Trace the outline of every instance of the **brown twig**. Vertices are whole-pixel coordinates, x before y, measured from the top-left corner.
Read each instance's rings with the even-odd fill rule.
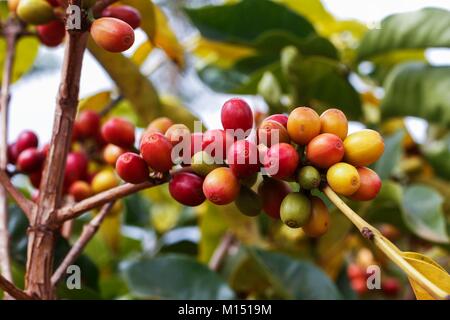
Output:
[[[20,300],[35,300],[35,299],[27,294],[23,291],[18,288],[11,282],[4,277],[4,276],[0,275],[0,289],[1,289],[15,299]]]
[[[11,196],[22,210],[31,222],[31,214],[35,207],[35,204],[24,196],[16,187],[12,184],[8,175],[5,171],[0,171],[0,185],[3,186],[6,190]]]
[[[210,269],[214,271],[218,271],[222,265],[223,261],[227,255],[230,248],[235,242],[236,240],[235,236],[232,233],[228,232],[222,237],[221,241],[216,249],[213,254],[208,264]]]
[[[81,254],[86,246],[89,242],[94,236],[98,230],[101,224],[114,205],[114,200],[104,205],[100,211],[88,224],[84,225],[83,230],[78,240],[74,244],[60,265],[54,273],[51,280],[54,287],[56,286],[63,277],[67,269]]]

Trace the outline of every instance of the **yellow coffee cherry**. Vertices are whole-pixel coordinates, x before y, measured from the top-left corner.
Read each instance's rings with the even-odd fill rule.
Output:
[[[335,192],[345,196],[350,196],[358,190],[360,186],[360,178],[357,169],[353,166],[347,163],[341,162],[334,165],[328,169],[327,174],[327,181],[329,185]]]
[[[366,129],[354,133],[349,135],[344,141],[345,161],[355,166],[367,166],[375,162],[380,158],[384,151],[384,143],[383,139],[379,133],[373,130]]]
[[[328,231],[330,219],[328,209],[326,205],[320,198],[314,196],[310,198],[311,202],[311,214],[307,223],[303,226],[303,230],[307,236],[312,237],[320,237]]]
[[[116,175],[113,170],[108,169],[104,169],[95,175],[91,183],[92,187],[94,193],[99,193],[110,189],[115,187],[119,185],[120,181],[118,177]]]

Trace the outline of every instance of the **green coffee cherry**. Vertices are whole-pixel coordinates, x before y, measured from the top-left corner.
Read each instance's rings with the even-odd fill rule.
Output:
[[[258,173],[256,173],[252,175],[243,179],[241,179],[241,184],[242,184],[250,188],[255,184],[258,178]]]
[[[191,160],[191,167],[193,171],[197,174],[201,176],[205,176],[209,174],[210,172],[219,167],[220,166],[214,163],[214,158],[208,153],[204,151],[200,151],[196,153],[195,153]]]
[[[54,19],[53,8],[47,1],[43,0],[21,0],[18,6],[17,10],[17,14],[20,19],[30,24],[37,25],[45,24],[49,22]]]
[[[247,187],[242,185],[240,191],[238,198],[234,201],[237,207],[244,215],[253,217],[259,215],[262,210],[262,202],[258,194],[251,189]]]
[[[306,196],[301,193],[293,192],[285,197],[281,204],[280,213],[281,220],[290,228],[299,228],[305,225],[309,218],[311,214],[311,205],[310,201]]]
[[[297,176],[297,180],[300,185],[302,189],[309,190],[319,187],[321,181],[321,177],[319,172],[315,167],[311,166],[305,166],[300,169]]]

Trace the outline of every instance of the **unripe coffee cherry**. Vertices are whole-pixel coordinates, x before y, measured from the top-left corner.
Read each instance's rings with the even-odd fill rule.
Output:
[[[290,138],[296,143],[300,145],[306,145],[315,137],[320,133],[320,119],[318,114],[312,109],[308,107],[298,107],[291,112],[288,118],[287,128]]]
[[[130,25],[134,29],[139,28],[141,21],[141,16],[138,10],[130,6],[124,5],[118,5],[116,6],[110,6],[105,9],[102,13],[102,17],[110,17],[119,19],[125,22]]]
[[[21,172],[28,173],[32,173],[32,172],[40,170],[45,159],[43,155],[40,151],[35,148],[28,148],[20,153],[17,160],[17,167]]]
[[[281,204],[280,211],[280,217],[284,224],[291,228],[299,228],[305,225],[305,223],[309,220],[311,213],[311,205],[310,201],[303,193],[294,192],[287,195],[283,200]]]
[[[126,149],[133,147],[135,140],[135,128],[133,124],[128,121],[118,117],[109,119],[102,127],[101,132],[103,137],[105,141]]]
[[[348,130],[348,123],[347,119],[345,115],[342,111],[338,109],[333,108],[327,110],[321,114],[320,118],[321,128],[321,133],[329,133],[333,134],[337,136],[343,141],[347,136]]]
[[[8,159],[8,163],[12,164],[16,164],[19,153],[17,149],[17,144],[15,143],[8,145],[7,153]]]
[[[253,143],[246,140],[238,140],[232,145],[228,151],[227,156],[227,162],[230,168],[234,175],[238,178],[243,178],[248,177],[259,171],[260,166],[258,159],[258,153],[257,146]]]
[[[115,166],[117,160],[120,156],[126,152],[126,150],[117,146],[113,144],[109,144],[104,147],[103,152],[103,159],[106,163],[110,165]]]
[[[60,20],[54,20],[46,24],[37,26],[36,28],[37,34],[42,44],[43,44],[49,47],[55,47],[61,44],[63,41],[66,33],[65,26]]]
[[[182,124],[174,124],[169,127],[165,133],[166,138],[173,144],[171,145],[176,145],[182,141],[184,139],[189,139],[191,134],[189,129],[186,125]]]
[[[19,4],[17,8],[17,14],[19,18],[27,23],[35,25],[45,24],[54,19],[53,8],[47,1],[43,0],[20,0]]]
[[[377,173],[370,169],[366,167],[358,167],[357,169],[360,179],[360,186],[357,191],[350,196],[351,200],[362,201],[366,201],[373,200],[378,194],[381,188],[382,184],[381,180],[377,174]]]
[[[280,143],[289,143],[290,139],[286,128],[280,123],[273,120],[264,120],[258,129],[257,134],[258,144],[263,144],[269,147],[275,144]]]
[[[341,139],[337,136],[333,134],[328,133],[324,133],[317,136],[310,141],[307,146],[306,153],[306,157],[308,161],[312,164],[317,167],[326,169],[342,160],[344,156],[344,147]]]
[[[119,157],[116,163],[116,170],[118,174],[124,181],[129,183],[136,184],[142,183],[147,181],[149,177],[150,172],[146,162],[138,155],[134,153],[130,152],[126,152]]]
[[[302,189],[309,190],[314,189],[319,187],[321,181],[321,177],[319,172],[315,167],[311,166],[303,166],[299,171],[297,175],[297,180],[299,184]]]
[[[262,209],[262,202],[260,197],[250,188],[245,186],[241,186],[239,194],[235,202],[236,206],[242,214],[247,216],[254,217],[260,214]]]
[[[345,196],[349,196],[356,192],[360,186],[360,178],[357,169],[353,166],[349,164],[341,162],[334,165],[328,169],[327,174],[327,181],[330,187],[336,192],[340,194]]]
[[[20,133],[15,144],[16,144],[16,150],[19,154],[25,150],[31,148],[37,148],[39,142],[37,136],[34,132],[27,130]]]
[[[222,108],[221,113],[221,121],[224,129],[232,129],[234,130],[241,129],[245,132],[253,127],[253,114],[251,108],[243,99],[236,98],[226,101]]]
[[[89,197],[93,194],[90,184],[84,181],[77,181],[73,183],[72,183],[69,189],[69,194],[73,196],[74,200],[78,202],[79,201],[83,200]]]
[[[279,123],[287,129],[288,116],[285,114],[275,114],[266,118],[264,121],[275,121]]]
[[[262,199],[263,209],[265,213],[274,219],[280,219],[280,207],[283,200],[288,194],[292,191],[290,187],[286,182],[270,178],[265,177],[262,183],[258,187],[258,193],[261,199]]]
[[[165,134],[168,129],[174,124],[172,120],[166,117],[160,117],[155,119],[151,122],[150,123],[147,128],[147,131],[154,131],[159,132],[163,134]]]
[[[182,172],[174,175],[171,179],[169,183],[169,191],[172,197],[179,202],[184,205],[193,207],[201,204],[206,200],[205,196],[203,192],[203,178],[202,178],[195,174],[186,172]]]
[[[113,170],[109,169],[104,169],[96,174],[92,180],[91,185],[92,189],[95,194],[98,193],[108,190],[115,187],[119,185],[120,182]]]
[[[173,165],[172,158],[171,154],[173,146],[165,136],[158,132],[146,132],[142,138],[140,147],[140,151],[143,158],[148,165],[154,170],[158,172],[167,172],[171,169]]]
[[[258,173],[256,173],[252,175],[243,179],[240,179],[241,184],[250,188],[257,182],[258,178]]]
[[[299,163],[299,156],[297,152],[293,146],[289,144],[285,143],[281,143],[273,146],[269,149],[265,158],[264,159],[264,166],[268,174],[273,177],[279,179],[287,179],[293,176],[296,170]]]
[[[78,180],[82,180],[87,177],[88,165],[88,160],[87,155],[81,152],[70,152],[67,157],[65,170],[64,177],[65,183],[67,187],[73,183]]]
[[[345,161],[355,166],[367,166],[373,163],[379,159],[382,155],[384,151],[384,143],[383,139],[379,133],[374,130],[366,129],[354,133],[349,135],[344,141],[345,157]]]
[[[77,120],[76,120],[78,132],[82,138],[96,137],[100,129],[100,116],[97,112],[90,110],[85,110],[87,111],[82,111],[79,115]]]
[[[207,175],[204,181],[203,186],[203,191],[207,199],[213,203],[219,205],[223,205],[228,204],[234,201],[237,197],[240,189],[240,185],[238,180],[229,168],[223,167],[214,170]]]
[[[96,20],[92,23],[90,31],[92,37],[96,43],[98,45],[104,49],[111,52],[122,52],[127,50],[133,45],[134,41],[134,32],[130,25],[123,21],[115,18],[104,17]]]
[[[328,231],[329,225],[329,221],[330,219],[328,209],[325,203],[318,197],[313,196],[310,198],[311,204],[311,214],[308,220],[304,226],[303,225],[303,230],[307,236],[312,237],[319,237],[323,235]]]
[[[191,167],[194,172],[200,176],[205,176],[215,169],[219,167],[220,166],[214,163],[214,159],[210,154],[205,151],[201,151],[199,152],[198,152],[192,157],[191,162]]]
[[[202,149],[207,151],[218,161],[223,160],[227,157],[227,153],[228,149],[233,143],[233,138],[231,135],[227,134],[225,130],[216,129],[206,131],[203,135],[202,142]]]

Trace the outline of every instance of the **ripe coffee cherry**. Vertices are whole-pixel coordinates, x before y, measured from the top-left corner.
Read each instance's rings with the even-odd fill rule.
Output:
[[[226,101],[222,108],[221,113],[221,121],[224,129],[232,129],[234,130],[241,129],[245,132],[253,127],[253,114],[251,108],[243,99],[236,98]]]
[[[102,125],[101,132],[103,137],[106,142],[113,144],[126,149],[133,147],[135,140],[135,128],[133,124],[128,121],[121,118],[112,118]]]
[[[8,162],[12,164],[16,164],[19,153],[17,149],[17,144],[15,143],[8,145],[7,154],[8,158]]]
[[[265,158],[264,159],[264,166],[268,174],[273,177],[279,179],[287,179],[293,176],[296,170],[299,163],[299,156],[297,152],[293,146],[289,144],[285,143],[281,143],[273,146],[269,149]]]
[[[275,114],[266,118],[264,121],[275,121],[279,123],[287,129],[288,116],[284,114]]]
[[[308,107],[298,107],[291,112],[288,118],[287,128],[290,138],[296,143],[300,145],[306,145],[315,137],[320,133],[320,119],[318,114],[312,109]]]
[[[314,196],[310,198],[311,204],[311,214],[309,219],[303,227],[303,230],[307,236],[312,237],[320,237],[328,231],[329,225],[329,221],[330,219],[328,209],[324,202],[319,198]]]
[[[189,129],[186,125],[182,124],[176,124],[172,125],[166,130],[165,135],[168,140],[173,144],[171,145],[175,145],[179,143],[184,139],[190,138],[190,134],[191,134]]]
[[[228,149],[233,143],[233,138],[231,135],[227,134],[225,130],[217,129],[213,129],[215,130],[210,130],[206,131],[203,135],[202,142],[202,149],[207,151],[217,160],[223,160],[227,157],[227,153]]]
[[[365,294],[368,290],[367,283],[365,278],[357,278],[351,281],[351,286],[354,291],[359,295],[361,295]]]
[[[65,26],[60,20],[54,20],[46,24],[37,26],[36,28],[37,34],[41,42],[45,45],[49,47],[55,47],[61,44],[63,41],[66,33]]]
[[[382,280],[381,286],[383,293],[389,296],[393,296],[397,295],[400,290],[400,284],[398,280],[394,278],[388,278],[383,281]]]
[[[53,8],[47,1],[43,0],[20,0],[19,4],[17,8],[17,14],[21,20],[33,25],[38,25],[47,23],[54,18]]]
[[[139,28],[141,21],[141,16],[138,10],[130,6],[124,5],[117,6],[110,6],[105,9],[102,13],[102,17],[110,17],[119,19],[125,22],[130,25],[134,29]]]
[[[60,6],[60,4],[59,0],[46,0],[52,7],[56,7]]]
[[[173,164],[171,154],[173,146],[165,136],[158,132],[146,132],[142,138],[140,147],[140,151],[143,158],[148,165],[154,170],[158,172],[168,172],[172,168]]]
[[[215,169],[219,167],[220,166],[214,163],[214,159],[210,154],[205,151],[201,151],[199,152],[198,152],[192,157],[191,162],[191,167],[193,171],[197,174],[201,176],[205,176]]]
[[[262,202],[260,197],[250,188],[245,186],[241,186],[240,190],[239,195],[235,201],[236,206],[240,212],[247,216],[254,217],[260,214],[262,207]]]
[[[258,193],[261,199],[262,199],[263,209],[265,213],[274,219],[280,219],[280,207],[283,200],[291,191],[290,186],[286,182],[270,178],[265,177],[262,183],[258,187]]]
[[[116,163],[116,170],[119,176],[125,181],[129,183],[137,184],[142,183],[147,181],[150,173],[146,162],[140,156],[132,152],[128,152],[121,155],[118,159]]]
[[[294,192],[287,195],[283,200],[281,204],[280,211],[280,217],[284,224],[291,228],[299,228],[304,226],[309,219],[311,214],[311,205],[310,201],[306,196],[301,193]]]
[[[214,170],[207,175],[204,181],[203,186],[203,191],[207,199],[213,203],[219,205],[223,205],[228,204],[234,201],[237,197],[239,193],[240,189],[240,185],[238,180],[229,168],[222,167]]]
[[[123,21],[115,18],[104,17],[96,20],[92,23],[90,32],[92,37],[96,43],[98,45],[104,49],[111,52],[122,52],[127,50],[133,45],[134,41],[134,32],[130,25]]]
[[[179,202],[184,205],[193,207],[202,204],[206,199],[202,189],[203,185],[203,178],[202,178],[195,174],[186,172],[181,172],[183,173],[178,173],[173,176],[169,183],[169,191],[172,197]]]
[[[30,148],[21,152],[18,157],[17,162],[17,167],[21,172],[28,173],[32,173],[32,172],[40,170],[45,159],[43,155],[40,151],[35,148]]]
[[[321,168],[328,168],[334,164],[338,163],[343,159],[344,155],[344,147],[341,139],[337,136],[333,134],[328,133],[324,133],[317,136],[311,140],[307,146],[306,153],[306,158],[315,166]]]
[[[41,186],[40,185],[42,177],[42,170],[38,170],[28,174],[29,179],[33,187],[37,189]]]
[[[360,179],[360,186],[357,191],[350,196],[351,200],[362,201],[366,201],[373,200],[378,194],[381,188],[382,184],[381,180],[377,174],[377,173],[370,169],[366,167],[358,167],[357,169]]]
[[[92,189],[94,193],[95,194],[108,190],[115,187],[119,185],[120,182],[113,170],[109,169],[104,169],[96,174],[93,178],[91,184]]]
[[[360,186],[360,178],[358,172],[355,167],[349,164],[341,162],[334,165],[328,169],[327,174],[327,181],[331,188],[336,192],[340,194],[345,196],[349,196],[356,192]]]
[[[355,263],[352,263],[348,265],[347,270],[347,275],[350,280],[361,278],[365,279],[366,277],[366,273],[364,269],[362,267]]]
[[[91,110],[87,110],[80,113],[77,120],[76,119],[77,125],[77,130],[81,137],[85,138],[92,137],[96,137],[100,129],[100,115],[96,112]]]
[[[253,143],[246,140],[238,140],[232,145],[228,151],[227,156],[227,162],[231,170],[235,176],[239,178],[243,178],[248,177],[259,171],[259,167],[258,154],[257,146]]]
[[[343,141],[347,136],[348,130],[348,123],[347,119],[345,115],[342,111],[338,109],[333,108],[327,110],[321,114],[320,118],[321,128],[321,133],[329,133],[333,134],[337,136]]]
[[[345,161],[355,166],[367,166],[375,162],[380,158],[384,151],[384,143],[383,139],[379,133],[373,130],[366,129],[349,135],[344,141],[345,157]]]
[[[117,159],[127,151],[113,144],[109,144],[104,147],[103,152],[103,159],[106,163],[110,165],[115,166]]]
[[[299,184],[302,189],[309,190],[314,189],[319,187],[321,181],[321,177],[319,172],[315,167],[311,166],[303,166],[299,171],[297,175],[297,180]]]
[[[67,155],[65,174],[65,182],[66,186],[70,186],[74,182],[78,180],[82,180],[87,177],[88,165],[88,160],[87,156],[83,153],[79,152],[72,152]]]
[[[33,132],[28,130],[21,132],[18,137],[16,143],[16,150],[19,154],[23,151],[30,148],[37,148],[38,144],[38,139],[37,135]]]
[[[83,200],[89,197],[93,194],[90,184],[84,181],[77,181],[73,183],[72,183],[69,189],[69,194],[73,196],[74,200],[78,202],[79,201]]]
[[[172,120],[166,117],[160,117],[155,119],[148,125],[147,130],[159,132],[163,134],[165,134],[168,129],[174,124]]]
[[[269,147],[275,144],[280,143],[289,143],[290,139],[286,128],[280,123],[273,120],[265,120],[260,126],[257,131],[258,144],[263,144]]]

